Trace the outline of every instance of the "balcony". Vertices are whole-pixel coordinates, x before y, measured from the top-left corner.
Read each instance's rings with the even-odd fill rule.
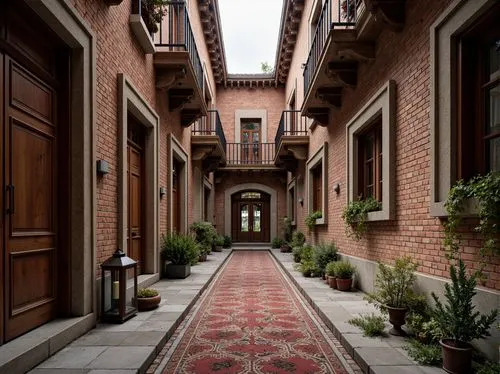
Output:
[[[226,164],[226,141],[219,114],[217,110],[209,110],[207,116],[203,116],[194,123],[191,133],[191,156],[193,161],[202,161],[202,167],[205,172],[210,172],[216,170],[218,167]]]
[[[400,30],[404,24],[405,0],[326,0],[322,8],[304,70],[304,88],[305,96],[301,112],[306,116],[314,119],[316,124],[323,126],[328,125],[332,111],[341,108],[342,102],[342,93],[345,88],[351,88],[356,86],[358,82],[357,75],[359,65],[375,59],[375,40],[383,29],[387,27],[395,31]]]
[[[276,166],[281,167],[292,172],[298,167],[298,161],[306,161],[308,154],[309,138],[308,134],[306,117],[302,116],[300,111],[296,110],[284,110],[282,114],[275,138],[275,144],[276,152],[274,162]]]
[[[185,127],[189,126],[202,116],[207,116],[207,110],[203,90],[203,70],[185,2],[181,1],[173,1],[164,7],[164,15],[162,20],[157,26],[157,31],[152,36],[155,47],[154,64],[156,71],[156,88],[165,92],[168,100],[168,108],[169,112],[180,111],[181,125]],[[139,3],[139,10],[141,0],[133,0]]]
[[[229,170],[233,169],[240,170],[253,170],[257,169],[262,170],[278,170],[274,163],[275,153],[275,143],[227,143],[226,150],[226,159],[227,161],[225,170]]]

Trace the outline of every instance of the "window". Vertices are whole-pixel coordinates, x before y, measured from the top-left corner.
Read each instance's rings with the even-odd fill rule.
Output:
[[[381,202],[381,210],[368,213],[368,221],[388,220],[394,218],[395,200],[395,103],[396,86],[394,81],[389,81],[354,115],[347,125],[348,133],[348,184],[347,188],[349,201],[370,196]]]
[[[308,210],[307,214],[317,211],[322,212],[322,218],[317,220],[316,224],[326,224],[327,210],[327,171],[327,145],[326,141],[310,159],[306,162],[306,167],[308,179],[307,186],[308,186],[307,203]]]
[[[258,192],[245,192],[241,194],[241,199],[259,199],[261,198],[261,194]]]
[[[381,202],[382,202],[382,158],[383,154],[382,149],[382,119],[380,115],[371,126],[364,132],[357,136],[358,152],[358,192],[360,198],[372,197]]]
[[[457,178],[469,179],[478,174],[482,174],[492,171],[500,171],[500,25],[498,21],[500,14],[500,5],[498,5],[484,17],[483,17],[457,39],[458,80],[457,85],[458,89],[457,102],[458,113],[457,124]]]

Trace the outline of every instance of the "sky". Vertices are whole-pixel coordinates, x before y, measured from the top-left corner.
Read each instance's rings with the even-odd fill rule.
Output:
[[[267,62],[274,68],[283,0],[219,0],[219,6],[227,65],[229,74],[248,73],[261,73],[261,62]]]

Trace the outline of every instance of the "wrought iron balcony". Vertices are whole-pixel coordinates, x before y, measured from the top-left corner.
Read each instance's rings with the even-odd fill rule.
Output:
[[[226,140],[219,114],[217,110],[209,110],[207,116],[203,116],[194,123],[191,133],[192,160],[203,160],[203,169],[206,171],[212,171],[216,169],[220,166],[226,164]]]
[[[203,69],[185,1],[172,1],[163,8],[163,18],[157,26],[158,31],[152,35],[156,50],[154,57],[154,63],[157,70],[157,89],[168,91],[169,105],[169,111],[181,110],[181,125],[189,126],[200,117],[208,114],[203,89]]]
[[[394,30],[400,29],[404,23],[404,16],[405,0],[326,0],[320,14],[304,70],[304,90],[305,94],[302,109],[303,114],[315,120],[317,124],[324,126],[328,125],[330,108],[340,108],[342,104],[342,92],[345,87],[355,87],[357,83],[358,64],[375,59],[375,51],[374,42],[384,27],[388,27]]]
[[[275,138],[275,147],[276,149],[275,164],[292,172],[297,166],[297,160],[307,160],[309,139],[307,125],[307,118],[301,115],[300,110],[284,110],[282,114]]]
[[[227,143],[226,150],[227,167],[240,168],[275,168],[274,162],[275,152],[275,143]]]

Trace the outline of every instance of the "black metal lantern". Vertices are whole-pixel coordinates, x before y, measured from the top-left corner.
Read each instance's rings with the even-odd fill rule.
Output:
[[[119,249],[112,256],[101,265],[102,272],[101,279],[101,320],[109,322],[121,323],[137,314],[137,262],[126,256],[124,252]],[[127,287],[127,285],[132,286],[132,282],[134,287]]]

